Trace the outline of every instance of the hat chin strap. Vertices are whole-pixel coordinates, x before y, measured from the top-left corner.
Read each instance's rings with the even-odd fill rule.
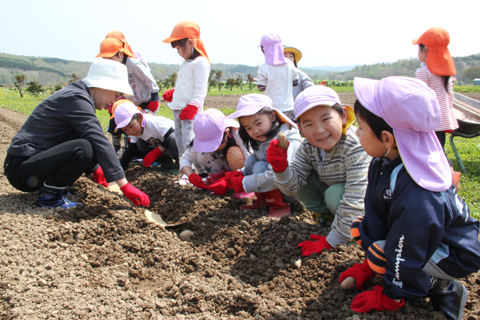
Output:
[[[387,151],[385,155],[383,156],[385,159],[391,150],[391,146]]]

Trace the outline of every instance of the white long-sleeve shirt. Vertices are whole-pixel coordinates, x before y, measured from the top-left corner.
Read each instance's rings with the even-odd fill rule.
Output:
[[[203,111],[204,101],[207,94],[208,84],[208,79],[210,72],[210,65],[207,59],[203,56],[199,56],[191,61],[185,61],[182,63],[178,72],[176,84],[172,102],[167,104],[171,110],[181,110],[189,104],[193,104]]]

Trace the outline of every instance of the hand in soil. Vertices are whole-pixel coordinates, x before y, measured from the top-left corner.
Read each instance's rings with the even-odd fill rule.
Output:
[[[388,297],[384,293],[384,287],[377,285],[372,290],[366,291],[359,294],[352,300],[351,308],[353,311],[363,313],[375,310],[378,311],[382,311],[386,310],[391,311],[395,311],[404,305],[404,299],[402,299],[398,302]]]
[[[317,241],[305,241],[298,244],[298,247],[300,247],[302,251],[302,256],[304,257],[309,256],[314,253],[321,254],[324,249],[330,250],[334,248],[327,242],[327,241],[325,236],[323,236],[312,234],[311,236],[310,234],[310,239],[315,240]]]
[[[123,193],[131,202],[137,206],[141,205],[145,207],[149,207],[150,203],[150,199],[149,198],[146,194],[132,186],[131,184],[127,182],[124,186],[119,189],[123,192]]]
[[[352,290],[356,287],[357,290],[362,291],[364,288],[363,284],[367,281],[373,279],[375,276],[375,272],[370,268],[366,259],[362,264],[357,263],[352,267],[341,273],[339,280],[341,284],[342,289],[347,290]],[[353,288],[351,288],[352,284],[352,280],[348,280],[353,278]]]

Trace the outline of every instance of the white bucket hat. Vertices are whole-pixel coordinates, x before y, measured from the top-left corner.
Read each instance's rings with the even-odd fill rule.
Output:
[[[86,77],[82,80],[89,88],[94,87],[119,92],[125,95],[133,96],[133,92],[128,82],[128,74],[126,66],[118,62],[111,60],[100,58],[96,58],[93,62]]]

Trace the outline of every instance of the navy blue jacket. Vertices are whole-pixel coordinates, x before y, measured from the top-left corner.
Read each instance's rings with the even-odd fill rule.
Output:
[[[455,186],[444,192],[433,192],[425,189],[416,184],[404,167],[399,170],[393,194],[390,189],[391,175],[393,169],[403,162],[398,156],[393,162],[385,163],[383,158],[374,158],[369,166],[368,185],[365,198],[365,215],[359,228],[364,251],[377,240],[386,240],[384,250],[386,257],[386,272],[383,279],[385,295],[393,299],[426,297],[429,288],[430,276],[422,269],[440,246],[446,248],[447,252],[437,264],[445,273],[456,278],[461,278],[477,271],[480,266],[480,244],[478,240],[479,222],[470,216],[468,206],[456,193]]]

